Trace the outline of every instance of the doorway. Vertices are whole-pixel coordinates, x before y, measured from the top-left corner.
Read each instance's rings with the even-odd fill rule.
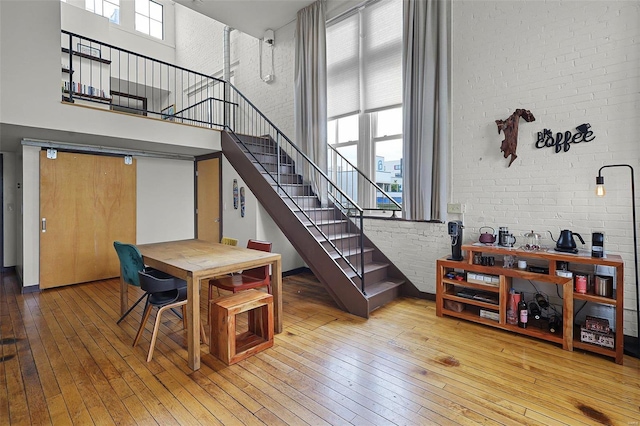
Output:
[[[220,242],[222,225],[221,214],[221,199],[220,194],[221,172],[221,152],[210,156],[197,157],[195,165],[196,171],[196,238],[216,243]]]

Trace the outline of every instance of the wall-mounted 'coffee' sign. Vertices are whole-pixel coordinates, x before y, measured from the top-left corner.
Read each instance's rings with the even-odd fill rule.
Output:
[[[575,144],[583,142],[589,142],[595,139],[595,137],[590,129],[590,123],[585,123],[576,127],[577,133],[572,133],[571,131],[559,132],[554,135],[550,129],[545,129],[537,134],[536,148],[555,147],[555,152],[558,153],[562,151],[567,152],[570,148],[570,144]]]

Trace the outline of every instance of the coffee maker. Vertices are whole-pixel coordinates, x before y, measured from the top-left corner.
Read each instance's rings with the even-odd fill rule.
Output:
[[[463,259],[461,248],[462,244],[462,230],[463,228],[462,221],[449,221],[448,224],[448,233],[451,238],[452,254],[447,260],[462,261]]]
[[[592,232],[592,257],[599,258],[604,257],[604,237],[603,233],[599,232]]]

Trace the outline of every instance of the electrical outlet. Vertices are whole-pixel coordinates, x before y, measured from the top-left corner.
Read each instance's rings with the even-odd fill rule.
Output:
[[[462,205],[459,203],[448,203],[447,206],[447,213],[456,214],[461,214],[462,212]]]

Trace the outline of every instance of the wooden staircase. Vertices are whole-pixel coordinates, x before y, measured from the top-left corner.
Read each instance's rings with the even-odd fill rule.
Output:
[[[286,153],[276,148],[275,142],[269,137],[238,136],[228,132],[222,132],[222,149],[224,154],[300,255],[341,309],[365,318],[375,309],[398,297],[402,292],[413,296],[419,292],[370,240],[364,236],[364,250],[360,249],[360,233],[356,223],[335,206],[322,207],[318,198],[296,169],[296,164]],[[349,264],[358,271],[364,261],[364,295],[361,290],[361,279]],[[281,184],[277,184],[275,177],[278,171]]]

